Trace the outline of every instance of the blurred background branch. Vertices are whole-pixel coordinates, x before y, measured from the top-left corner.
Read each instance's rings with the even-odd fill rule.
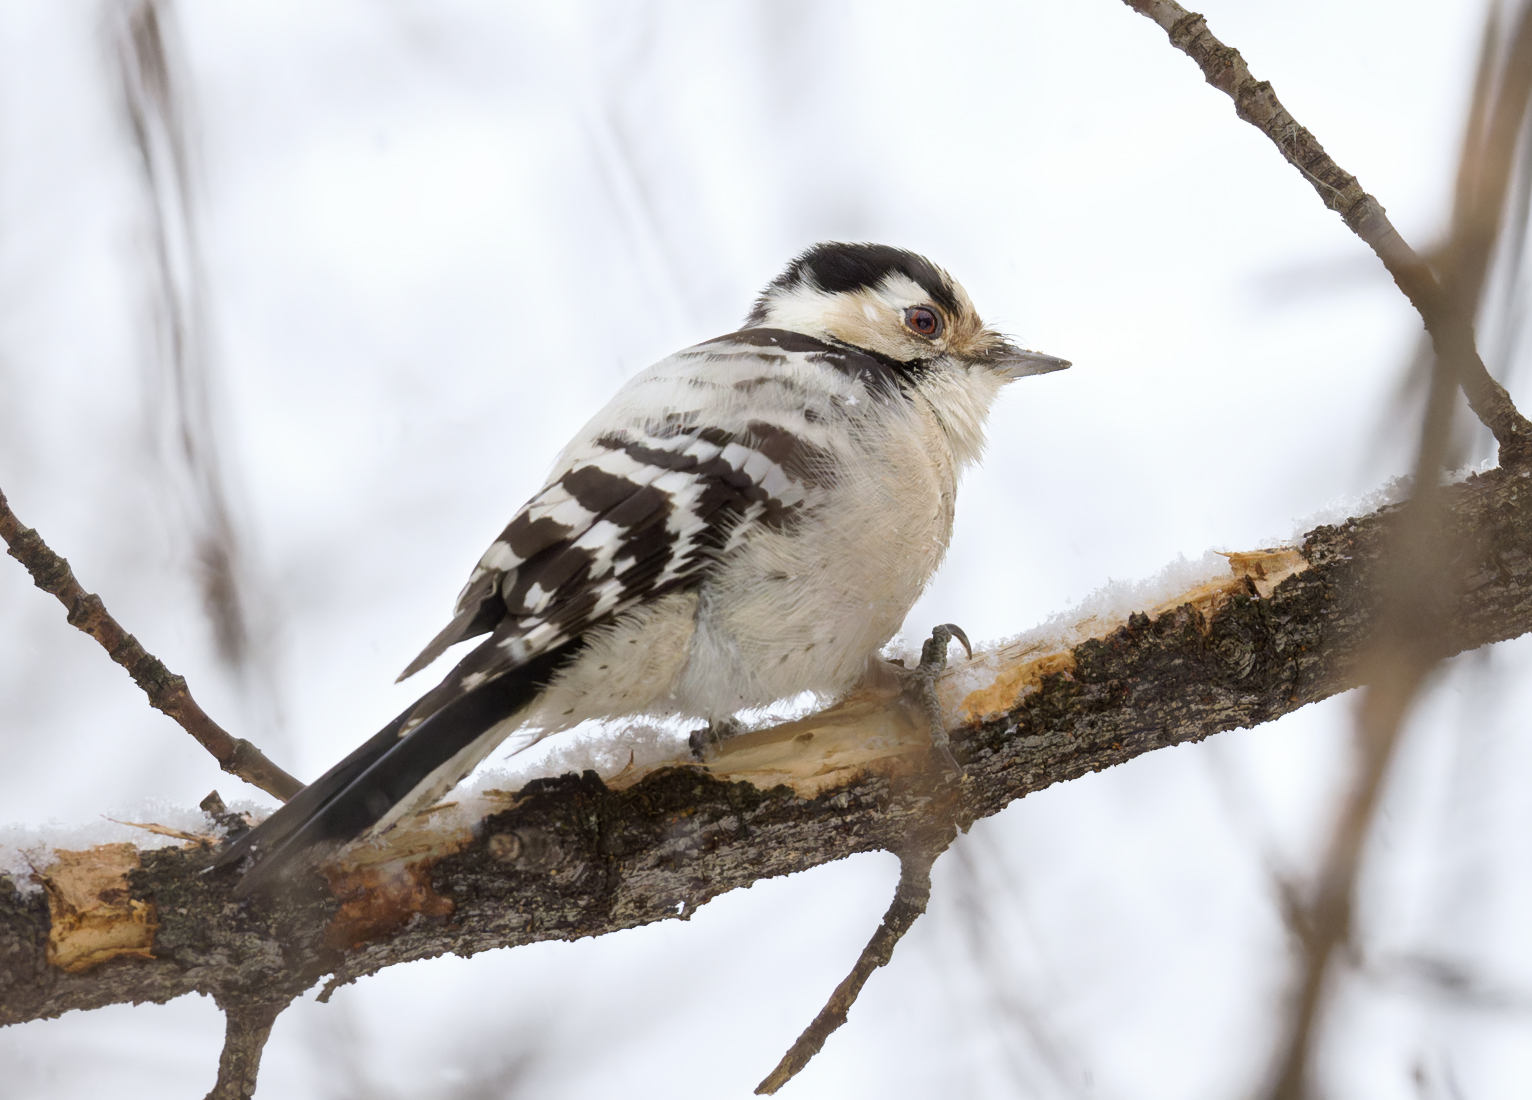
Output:
[[[147,214],[150,260],[146,266],[148,310],[153,340],[145,360],[145,410],[150,438],[155,441],[177,518],[184,526],[197,582],[218,658],[244,685],[270,695],[275,690],[268,641],[253,628],[256,620],[249,562],[231,504],[227,451],[219,445],[222,419],[215,411],[216,376],[209,315],[209,291],[198,217],[200,191],[188,75],[173,0],[106,0],[125,116],[137,158],[143,206]]]
[[[386,684],[507,510],[534,491],[549,456],[622,378],[665,352],[734,326],[745,301],[787,256],[814,239],[887,239],[943,261],[1008,330],[1077,359],[1077,380],[1009,398],[996,415],[990,459],[965,482],[951,561],[910,619],[912,636],[949,619],[994,638],[1205,547],[1254,547],[1379,507],[1357,498],[1416,466],[1434,358],[1428,333],[1407,421],[1373,441],[1355,425],[1380,415],[1418,325],[1373,258],[1218,104],[1123,4],[828,5],[811,3],[209,5],[86,0],[0,7],[0,287],[0,484],[215,712],[238,713],[273,637],[290,640],[295,771],[330,763],[404,704]],[[1130,755],[1090,740],[1064,783],[979,823],[937,867],[931,907],[791,1093],[840,1097],[850,1081],[881,1096],[1217,1098],[1253,1093],[1271,1066],[1274,1008],[1301,985],[1313,883],[1354,778],[1352,697],[1087,776]],[[404,965],[283,1014],[266,1055],[266,1090],[292,1098],[743,1094],[811,1016],[883,911],[896,861],[870,853],[767,883],[623,935]],[[1362,845],[1348,937],[1333,952],[1308,1064],[1319,1088],[1443,1100],[1526,1092],[1529,882],[1526,738],[1532,638],[1481,650],[1428,674],[1391,749]],[[1389,219],[1413,242],[1442,238],[1487,1],[1301,0],[1278,6],[1207,0],[1207,17],[1389,203]],[[135,808],[146,792],[188,808],[209,788],[210,759],[157,719],[12,569],[0,571],[1,798],[12,821],[142,819],[205,832],[206,820]],[[1,1098],[206,1092],[224,1023],[210,999],[185,997],[0,1029]],[[1481,297],[1479,348],[1502,385],[1526,371],[1523,143]],[[218,481],[250,656],[230,677],[199,546],[215,525],[181,438],[187,424]],[[180,938],[171,907],[162,960],[121,961],[62,983],[81,991],[254,943]],[[577,738],[480,785],[515,791],[533,776],[603,766],[599,737]],[[199,259],[202,275],[174,290],[197,352],[183,387],[173,371],[161,243],[177,281]],[[1236,632],[1167,658],[1225,661],[1225,682],[1269,658]],[[1260,842],[1250,845],[1204,774],[1214,755],[1233,775]],[[7,833],[70,848],[126,838],[98,825]],[[137,87],[155,67],[148,12],[171,90],[167,109]],[[187,184],[164,134],[140,140],[176,116]],[[1138,681],[1085,680],[1076,690],[1107,697]],[[1008,735],[1036,748],[1046,722]],[[566,899],[537,919],[587,913]],[[1446,260],[1421,251],[1445,289]],[[1284,270],[1298,293],[1265,289]],[[30,867],[0,843],[21,883]]]
[[[1391,573],[1383,589],[1354,732],[1354,777],[1341,802],[1312,894],[1292,920],[1299,974],[1270,1092],[1273,1100],[1299,1100],[1315,1094],[1314,1052],[1323,1002],[1338,984],[1336,955],[1345,948],[1357,958],[1355,915],[1366,850],[1405,720],[1435,666],[1449,649],[1447,623],[1453,594],[1464,588],[1465,534],[1450,535],[1440,500],[1440,478],[1452,452],[1451,434],[1457,382],[1484,368],[1460,346],[1457,359],[1444,358],[1438,343],[1419,443],[1412,498],[1396,533]],[[1471,320],[1479,315],[1486,276],[1497,247],[1519,257],[1525,241],[1501,239],[1517,150],[1526,148],[1525,132],[1532,89],[1532,5],[1522,4],[1514,14],[1509,44],[1500,47],[1500,10],[1492,10],[1487,22],[1458,166],[1449,240],[1434,254],[1451,314]],[[1525,210],[1513,212],[1509,224],[1522,235],[1528,223]]]

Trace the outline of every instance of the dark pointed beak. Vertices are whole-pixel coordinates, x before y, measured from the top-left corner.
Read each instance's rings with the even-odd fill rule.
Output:
[[[1069,361],[1042,353],[1010,346],[997,351],[989,356],[989,365],[1006,377],[1008,381],[1028,376],[1044,374],[1066,369],[1072,365]]]

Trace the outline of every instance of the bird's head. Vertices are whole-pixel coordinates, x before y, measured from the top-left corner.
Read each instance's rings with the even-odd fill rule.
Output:
[[[944,366],[991,371],[1003,382],[1067,368],[1068,361],[1020,348],[982,321],[964,289],[945,271],[915,253],[883,245],[828,242],[815,245],[793,260],[757,299],[745,323],[750,327],[780,328],[847,344],[913,369]]]

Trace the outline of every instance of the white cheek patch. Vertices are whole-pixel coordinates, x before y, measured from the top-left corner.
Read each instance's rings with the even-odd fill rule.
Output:
[[[824,333],[823,320],[828,310],[836,300],[836,296],[805,285],[800,285],[789,291],[777,291],[767,302],[765,327],[781,328],[811,334]]]

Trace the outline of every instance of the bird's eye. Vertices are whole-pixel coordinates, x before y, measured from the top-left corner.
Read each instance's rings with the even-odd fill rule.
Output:
[[[920,335],[928,337],[936,337],[940,332],[942,327],[940,317],[931,309],[924,307],[913,307],[905,310],[905,319],[907,326]]]

